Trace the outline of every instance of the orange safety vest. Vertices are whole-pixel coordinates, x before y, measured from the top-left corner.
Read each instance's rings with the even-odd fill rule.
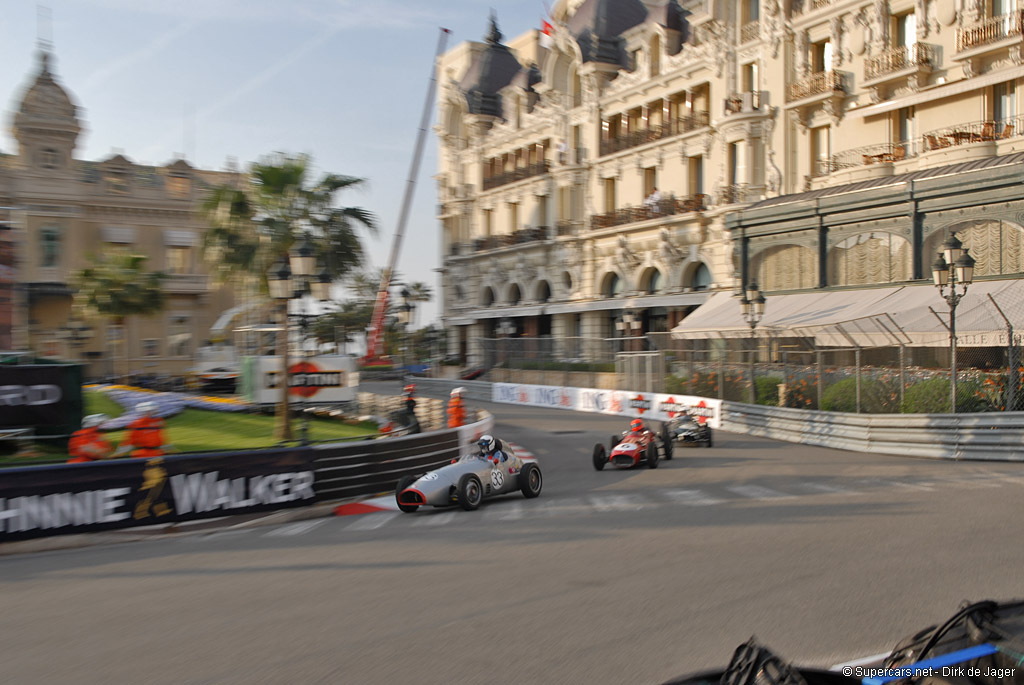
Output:
[[[160,456],[166,454],[162,448],[165,443],[163,432],[164,421],[158,417],[141,416],[129,425],[130,432],[125,443],[137,448],[131,452],[131,456],[137,458],[148,458]]]
[[[69,452],[71,457],[67,463],[84,463],[96,461],[110,454],[113,449],[111,444],[103,438],[96,427],[80,429],[72,434],[69,444]]]
[[[461,399],[457,396],[450,399],[448,407],[448,428],[454,428],[461,427],[465,422],[465,409]]]

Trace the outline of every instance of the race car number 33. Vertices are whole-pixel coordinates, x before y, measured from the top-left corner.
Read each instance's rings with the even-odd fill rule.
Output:
[[[500,469],[493,469],[491,472],[491,476],[492,486],[497,489],[502,487],[504,479],[504,475]]]

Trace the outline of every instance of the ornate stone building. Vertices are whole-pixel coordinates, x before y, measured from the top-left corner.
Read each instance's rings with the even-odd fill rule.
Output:
[[[454,352],[473,353],[472,340],[493,334],[496,319],[518,335],[607,337],[615,334],[615,322],[626,312],[635,314],[645,332],[669,329],[716,290],[729,291],[755,280],[771,295],[787,291],[873,287],[927,280],[938,244],[955,231],[979,261],[978,276],[1006,277],[1021,274],[1021,223],[1015,182],[1024,148],[1024,122],[1017,114],[1017,83],[1024,75],[1024,12],[1000,1],[916,0],[693,0],[562,0],[553,8],[550,37],[534,30],[504,45],[494,22],[484,43],[465,43],[446,54],[439,67],[440,218],[443,223],[444,315]]]
[[[75,145],[82,128],[79,108],[54,76],[51,54],[40,51],[38,68],[11,121],[18,152],[0,156],[0,222],[12,238],[15,256],[11,346],[44,356],[85,361],[87,377],[112,373],[180,373],[192,365],[195,352],[219,314],[233,305],[233,293],[212,283],[204,265],[201,252],[204,224],[197,211],[208,187],[231,181],[231,174],[194,169],[181,158],[163,167],[137,165],[119,153],[97,163],[74,158]],[[72,282],[74,274],[89,263],[91,257],[122,249],[148,256],[147,268],[167,273],[165,308],[149,317],[129,317],[122,330],[101,320],[72,320]]]

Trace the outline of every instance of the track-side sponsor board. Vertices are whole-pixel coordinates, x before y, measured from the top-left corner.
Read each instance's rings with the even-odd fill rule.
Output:
[[[143,526],[271,510],[312,504],[314,500],[314,476],[310,449],[282,449],[265,451],[197,456],[174,456],[67,465],[5,469],[0,484],[0,542],[37,537]]]
[[[687,411],[701,422],[716,428],[720,428],[721,400],[697,396],[553,386],[499,383],[493,383],[492,388],[492,402],[565,409],[576,411],[667,421]]]

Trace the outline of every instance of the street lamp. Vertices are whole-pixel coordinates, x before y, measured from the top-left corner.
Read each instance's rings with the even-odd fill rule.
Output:
[[[396,318],[398,323],[402,329],[402,336],[404,347],[402,358],[403,365],[408,365],[409,334],[408,329],[410,323],[413,306],[408,300],[410,293],[406,287],[401,290],[401,302],[397,308]]]
[[[268,275],[268,285],[271,297],[281,305],[284,316],[285,332],[282,356],[284,382],[279,410],[283,416],[284,427],[279,438],[290,441],[291,435],[288,396],[291,386],[289,364],[289,318],[296,318],[300,324],[300,350],[305,357],[306,351],[305,344],[309,322],[318,317],[317,313],[305,313],[303,304],[307,294],[322,302],[330,299],[331,276],[325,267],[314,273],[317,261],[316,249],[307,236],[300,245],[292,250],[287,260],[281,259],[271,269]],[[309,444],[308,431],[308,416],[304,411],[301,431],[301,444]],[[289,311],[289,302],[298,301],[299,312],[292,315]]]
[[[951,362],[951,390],[950,400],[952,414],[957,412],[956,398],[957,376],[956,319],[955,314],[957,306],[966,293],[968,286],[972,283],[975,261],[952,232],[944,243],[932,267],[934,285],[939,289],[940,295],[949,305],[949,323]],[[962,286],[962,290],[957,292],[957,285]],[[949,290],[947,295],[946,289],[948,285]]]
[[[756,348],[755,332],[758,325],[763,317],[766,299],[761,292],[756,282],[752,281],[746,287],[740,303],[742,314],[751,330],[750,336],[751,346],[749,361],[749,400],[751,404],[756,403],[756,393],[754,380]]]

